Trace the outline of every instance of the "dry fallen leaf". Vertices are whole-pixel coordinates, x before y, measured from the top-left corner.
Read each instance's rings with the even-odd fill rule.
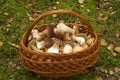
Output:
[[[59,4],[61,2],[57,1],[56,4]]]
[[[29,16],[29,20],[32,21],[35,19],[31,16]]]
[[[107,48],[109,51],[113,50],[114,46],[113,44],[109,44]]]
[[[9,62],[8,63],[8,67],[12,69],[15,69],[17,65],[11,61]]]
[[[13,75],[8,76],[11,78],[14,78],[16,76],[12,74]]]
[[[120,38],[120,32],[117,32],[116,35],[117,38]]]
[[[57,17],[57,14],[53,14],[52,17],[55,17],[53,18]]]
[[[86,10],[89,14],[90,10],[89,9]]]
[[[3,46],[3,43],[4,42],[0,41],[0,47]]]
[[[120,47],[115,47],[115,49],[114,50],[119,53],[120,53]]]
[[[33,5],[34,4],[28,4],[26,5],[25,6],[26,9],[31,9]]]
[[[104,16],[106,17],[102,18],[103,21],[105,21],[110,17],[108,16]]]
[[[22,25],[21,24],[20,29],[24,29],[26,26],[27,25]]]
[[[7,16],[8,15],[10,15],[6,12],[2,13]]]
[[[113,75],[115,73],[111,70],[109,71],[110,75]]]
[[[111,49],[112,56],[115,56],[113,57],[117,56],[117,53],[112,50]]]
[[[6,25],[9,27],[12,25],[10,23]]]
[[[119,67],[115,67],[114,69],[115,73],[119,73],[120,72],[120,68]]]
[[[95,79],[97,80],[103,80],[103,78],[102,77],[98,77],[98,78]]]
[[[101,46],[107,46],[107,44],[106,40],[102,39],[100,41]]]
[[[13,33],[11,34],[9,34],[10,39],[11,38],[15,38],[15,34]]]
[[[107,71],[104,67],[99,67],[99,70],[104,73],[108,73],[108,69]]]
[[[81,8],[84,8],[84,5],[80,5]]]
[[[85,0],[78,0],[78,2],[82,4]]]
[[[10,23],[15,19],[11,17],[12,18],[8,19],[9,24]]]
[[[19,66],[18,65],[16,69],[20,70],[22,68]]]
[[[115,38],[107,38],[107,42],[110,44],[116,44],[117,42]]]
[[[52,9],[55,10],[58,8],[55,6],[53,6]]]

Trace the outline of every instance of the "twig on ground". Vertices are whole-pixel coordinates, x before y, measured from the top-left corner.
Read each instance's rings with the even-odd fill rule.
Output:
[[[14,47],[19,48],[20,46],[14,43],[8,42],[7,41],[8,44]]]

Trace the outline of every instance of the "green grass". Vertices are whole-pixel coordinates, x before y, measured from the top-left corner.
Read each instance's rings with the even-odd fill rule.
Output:
[[[28,0],[22,1],[24,0],[0,0],[0,41],[2,41],[4,43],[2,47],[0,47],[0,80],[44,80],[44,78],[40,78],[35,74],[26,70],[22,67],[21,66],[19,61],[20,61],[18,56],[17,49],[14,47],[10,46],[7,42],[11,42],[19,45],[19,43],[23,34],[29,27],[32,22],[33,21],[30,21],[28,15],[27,17],[27,13],[31,14],[32,16],[34,13],[34,11],[41,11],[41,13],[43,13],[50,10],[50,7],[55,6],[58,8],[56,9],[65,9],[72,10],[81,14],[82,15],[83,15],[88,19],[92,26],[94,31],[96,31],[98,34],[99,39],[106,39],[111,37],[114,38],[116,33],[120,31],[120,25],[118,17],[119,17],[120,10],[116,6],[115,4],[111,5],[116,9],[117,9],[117,13],[113,15],[112,15],[107,11],[103,9],[101,10],[97,10],[96,7],[97,9],[96,1],[94,0],[86,0],[83,5],[84,5],[84,8],[81,8],[80,5],[77,0],[57,0],[58,1],[61,3],[57,4],[56,5],[56,0]],[[103,73],[94,69],[97,67],[102,66],[106,68],[113,68],[120,65],[120,56],[114,57],[112,55],[106,48],[107,47],[101,47],[100,53],[100,57],[98,61],[93,67],[89,69],[89,73],[72,77],[61,79],[62,80],[95,80],[96,77],[103,76]],[[58,22],[59,18],[65,19],[65,21],[74,21],[77,19],[72,17],[74,16],[69,17],[65,15],[58,15],[59,17],[55,18],[51,17],[47,17],[44,22],[40,22],[43,23]],[[97,19],[97,13],[102,13],[105,15],[111,16],[110,17],[110,19],[104,22]],[[8,63],[11,61],[17,64],[20,68],[20,69],[14,68],[16,69],[12,69],[8,67]],[[33,4],[32,7],[28,8],[28,9],[24,7],[27,5],[29,4]],[[116,45],[120,45],[120,39],[116,39],[117,41]],[[25,26],[25,28],[21,29],[22,26]],[[111,36],[107,31],[111,32]],[[87,10],[90,10],[90,12],[87,12]],[[115,2],[113,1],[111,0],[111,2]],[[11,21],[9,20],[14,19]],[[106,28],[104,27],[105,25],[106,27]],[[13,75],[13,77],[10,76]],[[116,4],[119,5],[120,5],[120,4]]]

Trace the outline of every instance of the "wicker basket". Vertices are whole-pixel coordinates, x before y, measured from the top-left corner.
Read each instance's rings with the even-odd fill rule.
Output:
[[[100,45],[96,34],[93,30],[90,24],[84,17],[79,14],[69,10],[53,10],[40,15],[32,24],[28,30],[29,31],[26,31],[22,38],[20,45],[19,53],[21,61],[22,66],[27,69],[27,70],[32,71],[39,75],[39,76],[51,78],[58,78],[71,76],[76,75],[81,73],[86,69],[90,67],[95,64],[97,60],[99,55],[99,51]],[[76,23],[67,23],[65,24],[71,27],[74,25],[78,26],[80,31],[84,33],[90,34],[91,36],[95,38],[95,40],[93,44],[87,48],[81,51],[76,53],[64,54],[55,54],[45,53],[41,53],[31,50],[26,47],[28,43],[28,38],[31,32],[31,31],[39,21],[48,16],[52,15],[55,14],[69,14],[77,17],[83,21],[85,23],[80,24]],[[49,25],[47,24],[43,24],[39,26],[41,27],[37,27],[37,28],[39,31],[44,29]],[[56,26],[58,24],[51,24],[52,26]],[[50,60],[52,61],[49,61]]]

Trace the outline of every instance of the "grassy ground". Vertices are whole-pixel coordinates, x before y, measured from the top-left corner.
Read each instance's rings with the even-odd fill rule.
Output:
[[[90,22],[93,28],[97,33],[100,40],[103,39],[113,43],[116,47],[120,45],[120,39],[115,37],[116,33],[120,31],[120,21],[119,19],[120,15],[120,11],[119,7],[120,3],[116,1],[112,0],[107,0],[109,3],[109,5],[104,5],[105,1],[103,0],[87,0],[82,4],[81,4],[76,0],[23,0],[0,0],[0,41],[3,42],[3,46],[0,46],[0,80],[43,80],[43,78],[39,78],[35,73],[29,72],[22,67],[19,62],[19,58],[17,52],[18,49],[8,44],[8,42],[10,42],[19,45],[19,43],[23,34],[29,27],[33,20],[34,19],[40,14],[55,8],[60,9],[67,9],[75,11],[85,16]],[[118,53],[117,52],[117,56],[113,56],[109,50],[108,51],[107,46],[103,47],[101,47],[100,53],[100,57],[98,61],[93,67],[88,70],[88,73],[68,78],[62,79],[60,80],[101,80],[102,77],[103,79],[104,80],[120,80],[120,72],[115,71],[116,67],[117,69],[119,68],[120,70],[120,54]],[[46,23],[51,22],[57,22],[53,16],[53,21],[51,21],[51,17],[47,18],[44,22]],[[63,14],[64,18],[64,19],[74,21],[74,19],[70,17],[69,19],[67,18]],[[114,10],[109,10],[110,7],[114,8],[112,9]],[[116,13],[111,14],[111,12],[113,12],[116,11]]]

